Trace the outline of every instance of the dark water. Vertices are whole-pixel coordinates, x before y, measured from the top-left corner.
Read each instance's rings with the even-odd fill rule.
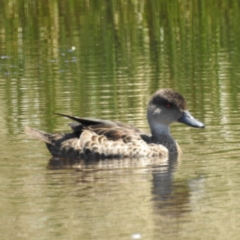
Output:
[[[1,239],[238,239],[240,212],[239,206],[240,188],[239,150],[240,54],[240,4],[235,0],[223,1],[114,1],[63,1],[14,1],[2,0],[0,12],[0,115],[1,154],[0,169],[0,225]],[[178,162],[154,162],[149,159],[104,161],[93,164],[63,167],[57,170],[49,164],[50,155],[42,143],[30,138],[24,134],[24,127],[28,125],[49,132],[68,131],[68,120],[55,116],[54,111],[81,116],[118,120],[134,124],[138,127],[147,130],[146,107],[150,95],[158,89],[166,87],[180,91],[187,99],[189,109],[194,116],[206,124],[206,129],[195,129],[178,124],[172,126],[172,134],[181,146],[184,153]]]

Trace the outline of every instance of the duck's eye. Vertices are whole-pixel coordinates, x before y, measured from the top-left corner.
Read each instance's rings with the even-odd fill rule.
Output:
[[[172,104],[171,103],[167,103],[166,105],[168,108],[172,107]]]

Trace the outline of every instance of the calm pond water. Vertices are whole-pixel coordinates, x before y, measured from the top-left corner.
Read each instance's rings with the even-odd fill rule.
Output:
[[[239,239],[240,229],[240,212],[239,205],[240,189],[239,144],[240,116],[240,87],[239,83],[240,69],[240,3],[234,0],[170,1],[102,1],[49,1],[16,1],[2,0],[0,12],[0,132],[1,136],[0,187],[0,225],[1,239],[192,239]],[[184,153],[178,162],[153,162],[149,159],[104,161],[90,164],[56,166],[56,162],[49,162],[50,155],[43,144],[25,135],[24,129],[27,125],[50,132],[69,131],[68,120],[54,115],[58,112],[86,117],[92,117],[125,121],[147,131],[146,106],[151,94],[158,89],[167,87],[180,91],[187,99],[189,109],[194,116],[206,124],[206,129],[194,129],[177,123],[171,127],[172,134],[178,141]]]

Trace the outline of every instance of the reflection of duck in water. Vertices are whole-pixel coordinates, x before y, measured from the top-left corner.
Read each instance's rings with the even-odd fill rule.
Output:
[[[177,143],[172,137],[170,133],[170,124],[174,122],[181,122],[193,127],[203,128],[204,124],[193,118],[187,110],[186,102],[183,96],[176,92],[170,89],[163,89],[154,93],[148,104],[147,111],[147,116],[151,131],[151,135],[144,132],[131,125],[119,122],[115,122],[107,120],[79,118],[62,114],[57,114],[69,118],[77,122],[69,124],[73,131],[70,133],[65,133],[49,134],[32,128],[26,127],[26,133],[45,142],[50,153],[55,157],[74,159],[88,159],[111,158],[120,158],[159,157],[165,157],[169,154],[174,154],[178,153],[180,149]]]

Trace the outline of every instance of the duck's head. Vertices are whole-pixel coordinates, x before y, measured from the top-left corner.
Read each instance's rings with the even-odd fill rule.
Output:
[[[169,125],[174,122],[180,122],[195,128],[203,128],[205,127],[203,123],[195,119],[187,110],[187,105],[185,100],[183,96],[179,93],[170,89],[161,89],[154,93],[149,102],[147,110],[147,118],[153,134],[169,133]]]

